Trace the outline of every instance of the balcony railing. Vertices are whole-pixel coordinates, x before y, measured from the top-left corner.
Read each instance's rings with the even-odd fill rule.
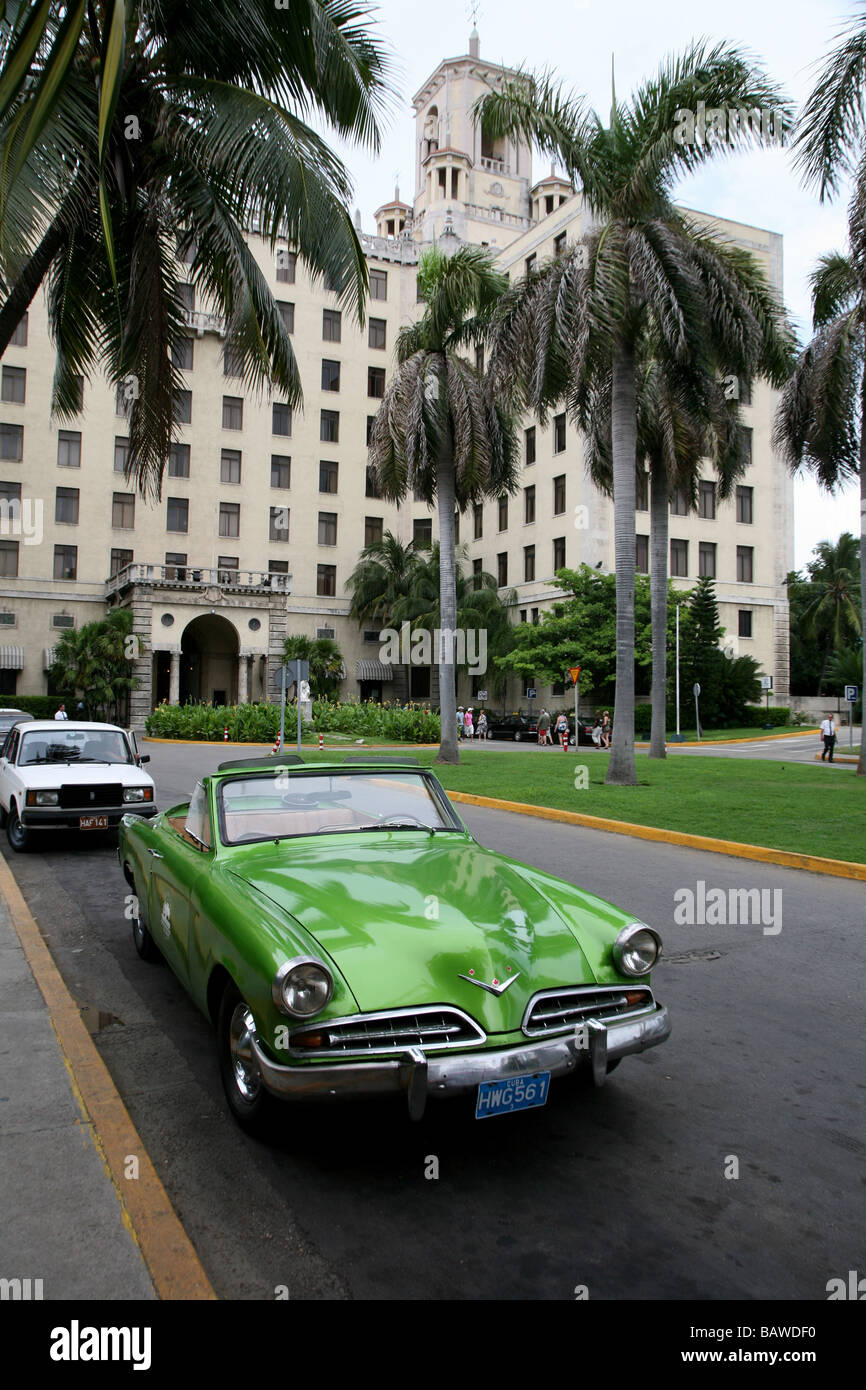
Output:
[[[532,225],[531,219],[526,216],[506,212],[497,208],[471,204],[466,204],[467,215],[476,220],[481,220],[527,231]]]
[[[481,156],[480,161],[480,165],[482,169],[494,173],[498,173],[510,176],[511,172],[510,167],[504,160],[498,158]]]
[[[406,264],[417,264],[419,256],[419,247],[406,235],[399,237],[381,237],[362,233],[359,238],[365,255]]]
[[[292,576],[288,574],[209,567],[131,563],[106,580],[106,597],[135,585],[156,587],[187,591],[217,587],[228,591],[258,593],[272,592],[290,593]]]

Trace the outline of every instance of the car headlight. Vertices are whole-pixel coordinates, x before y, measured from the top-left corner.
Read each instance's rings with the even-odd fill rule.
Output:
[[[123,789],[123,802],[127,803],[152,801],[153,797],[153,791],[152,787],[127,787]]]
[[[59,800],[59,792],[56,790],[31,790],[27,792],[26,803],[29,806],[48,806],[57,805]]]
[[[321,1011],[329,1002],[333,993],[333,978],[330,972],[320,961],[309,958],[296,958],[280,967],[274,979],[272,990],[274,1002],[282,1012],[301,1018],[311,1017]]]
[[[644,923],[636,922],[628,925],[618,933],[612,949],[614,962],[620,973],[631,976],[641,976],[646,974],[653,968],[661,953],[662,944],[659,935]]]

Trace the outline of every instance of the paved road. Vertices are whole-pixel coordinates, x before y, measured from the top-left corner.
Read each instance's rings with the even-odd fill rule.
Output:
[[[668,755],[756,759],[814,764],[816,751],[820,752],[823,746],[813,732],[797,736],[715,743],[679,745],[673,742],[667,745]],[[495,751],[520,751],[545,756],[562,753],[558,747],[540,749],[534,741],[515,743],[503,740],[477,741],[461,742],[461,749],[472,748]],[[836,754],[848,754],[848,734],[847,729],[837,743]],[[593,756],[597,750],[589,745],[581,745],[579,754]],[[859,745],[861,731],[854,729],[854,745]],[[648,747],[637,747],[637,754],[648,754]]]
[[[431,1106],[421,1125],[410,1123],[400,1102],[287,1112],[284,1142],[269,1149],[243,1136],[226,1115],[209,1030],[167,968],[138,961],[123,914],[124,885],[111,847],[58,839],[33,855],[14,857],[14,869],[73,995],[90,1010],[98,1046],[219,1295],[231,1298],[269,1298],[283,1285],[293,1298],[570,1299],[583,1283],[593,1299],[825,1298],[828,1279],[866,1268],[862,1238],[865,1080],[861,1071],[865,917],[863,885],[462,806],[460,813],[482,842],[584,884],[659,927],[667,953],[654,978],[657,994],[671,1007],[675,1031],[666,1046],[624,1062],[601,1092],[561,1082],[544,1110],[477,1123],[467,1102]],[[675,925],[674,893],[703,881],[708,887],[769,889],[772,927]],[[151,746],[161,806],[173,801],[226,752]],[[436,1157],[439,1179],[424,1178]]]

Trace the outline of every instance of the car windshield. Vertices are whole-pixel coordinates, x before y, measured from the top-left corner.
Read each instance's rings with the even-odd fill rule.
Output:
[[[386,770],[315,774],[268,773],[228,779],[218,787],[222,842],[230,845],[266,839],[376,830],[422,829],[430,832],[461,829],[435,797],[431,780],[419,773]]]
[[[60,762],[88,763],[94,762],[131,764],[133,760],[125,737],[120,731],[68,729],[61,728],[56,730],[37,730],[22,733],[21,750],[18,760],[19,765],[33,765]]]

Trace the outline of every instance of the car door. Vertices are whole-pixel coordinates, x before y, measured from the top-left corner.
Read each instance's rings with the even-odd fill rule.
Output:
[[[201,843],[197,844],[179,834],[169,825],[148,849],[151,865],[149,900],[151,934],[175,972],[187,987],[190,983],[189,959],[191,924],[191,896],[195,881],[213,856],[206,842],[210,840],[209,821],[200,824],[198,819],[199,797],[204,793],[200,782],[190,806],[191,824],[198,826]]]
[[[15,760],[20,739],[20,731],[14,726],[5,738],[0,755],[0,805],[5,813],[9,811],[11,792],[14,780],[14,770]]]

